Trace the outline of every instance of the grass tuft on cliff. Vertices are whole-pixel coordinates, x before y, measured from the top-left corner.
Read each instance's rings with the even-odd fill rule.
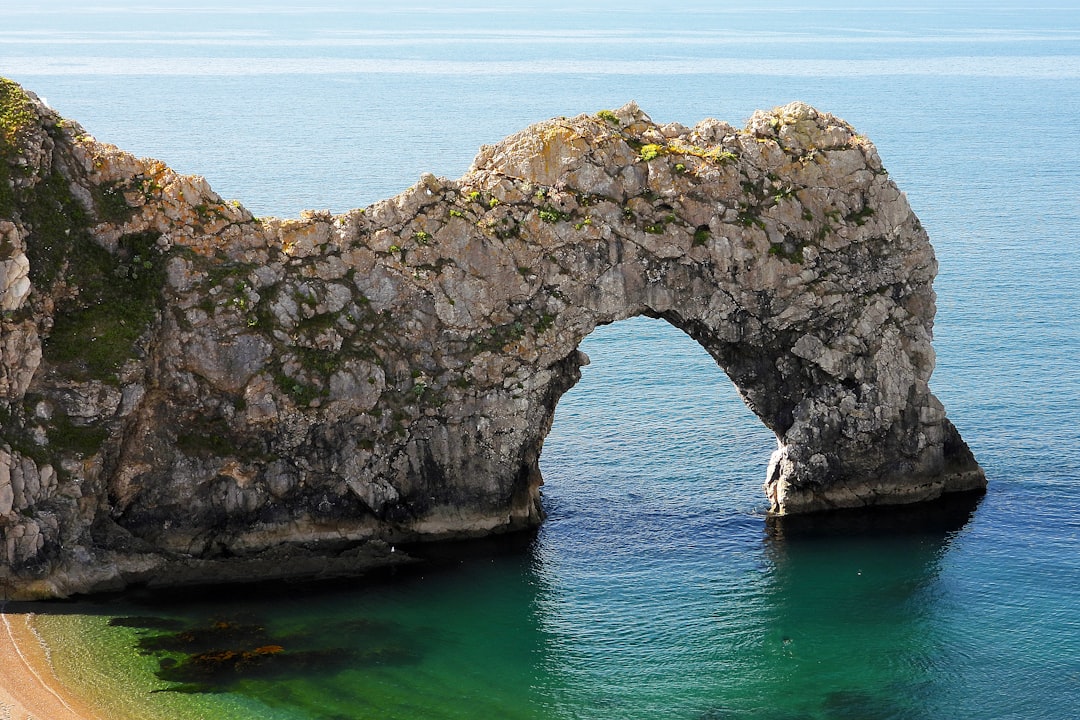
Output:
[[[12,184],[12,164],[19,154],[19,139],[23,132],[37,120],[30,99],[18,84],[0,76],[0,217],[12,217],[16,208],[16,199]]]
[[[0,135],[6,149],[17,146],[18,137],[23,130],[36,121],[36,115],[33,110],[33,106],[27,94],[17,83],[6,78],[0,77]]]

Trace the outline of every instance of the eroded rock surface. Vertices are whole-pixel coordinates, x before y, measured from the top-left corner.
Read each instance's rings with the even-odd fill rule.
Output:
[[[930,389],[936,260],[926,234],[869,142],[840,120],[798,103],[754,115],[744,130],[710,119],[691,127],[655,124],[637,107],[540,123],[482,151],[459,181],[426,175],[399,196],[339,216],[314,211],[294,220],[256,219],[237,202],[225,202],[202,180],[102,144],[9,81],[0,82],[0,310],[0,594],[9,597],[56,596],[147,582],[158,584],[347,572],[391,561],[392,543],[508,531],[540,522],[538,457],[559,397],[579,379],[579,342],[599,325],[639,315],[663,318],[696,338],[734,382],[746,403],[778,437],[764,488],[776,514],[917,501],[985,485],[985,477]]]

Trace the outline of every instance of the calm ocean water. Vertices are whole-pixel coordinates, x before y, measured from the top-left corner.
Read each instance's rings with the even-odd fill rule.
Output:
[[[1080,42],[1080,11],[1074,2],[914,2],[889,12],[857,3],[592,2],[325,3],[300,11],[283,2],[191,3],[165,9],[119,0],[106,4],[6,0],[0,11],[0,73],[24,83],[100,139],[206,177],[222,196],[239,198],[258,215],[296,215],[302,208],[350,209],[398,193],[426,170],[455,178],[466,170],[477,148],[541,119],[614,107],[634,98],[656,120],[692,124],[709,115],[740,124],[754,111],[800,99],[837,114],[869,136],[932,236],[940,262],[934,388],[990,477],[990,491],[975,508],[903,530],[844,533],[770,528],[760,487],[774,440],[741,403],[726,377],[692,340],[659,321],[634,320],[599,329],[583,345],[594,362],[562,401],[542,458],[548,520],[533,542],[483,549],[427,572],[317,591],[291,587],[168,604],[159,599],[98,600],[36,608],[58,672],[92,696],[141,718],[407,718],[908,720],[1034,718],[1072,720],[1080,713]],[[276,676],[177,677],[177,631],[207,644],[279,645],[299,659]]]

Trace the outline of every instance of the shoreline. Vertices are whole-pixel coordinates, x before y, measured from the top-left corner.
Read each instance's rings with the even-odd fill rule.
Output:
[[[105,720],[105,716],[91,706],[83,699],[73,694],[56,676],[50,661],[48,649],[33,625],[34,613],[0,613],[0,720]]]

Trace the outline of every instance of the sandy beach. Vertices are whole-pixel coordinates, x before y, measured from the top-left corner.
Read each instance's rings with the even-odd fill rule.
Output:
[[[56,679],[50,664],[47,649],[33,627],[34,614],[26,613],[0,613],[0,720],[103,720],[104,716],[76,697]]]

